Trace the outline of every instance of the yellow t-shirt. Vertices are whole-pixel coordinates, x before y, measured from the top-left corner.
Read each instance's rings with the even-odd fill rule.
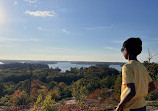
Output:
[[[144,97],[147,96],[148,92],[148,86],[149,82],[153,81],[152,80],[146,69],[146,68],[143,64],[138,61],[134,60],[130,60],[129,62],[125,64],[122,68],[122,80],[121,95],[121,99],[120,97],[121,101],[123,99],[125,95],[128,90],[127,84],[130,83],[134,83],[135,85],[136,95],[123,107],[123,111],[130,111],[130,109],[134,109],[144,107],[146,105],[146,101],[145,101]]]

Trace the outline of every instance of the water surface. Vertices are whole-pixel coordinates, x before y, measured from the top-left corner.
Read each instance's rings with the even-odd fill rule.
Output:
[[[75,67],[79,69],[79,68],[84,67],[96,66],[94,65],[96,64],[87,65],[89,64],[73,64],[70,62],[57,62],[57,64],[48,64],[49,68],[54,68],[52,69],[59,67],[57,68],[61,69],[62,72],[65,72],[66,70],[70,70],[71,66],[73,68],[75,68]],[[114,68],[119,71],[121,71],[122,67],[119,65],[109,65],[109,68]]]
[[[62,72],[65,72],[66,70],[70,70],[71,66],[73,68],[75,68],[75,67],[79,69],[79,68],[84,67],[96,66],[95,65],[95,64],[88,65],[86,64],[73,64],[69,62],[57,62],[57,64],[48,64],[49,68],[54,68],[52,69],[59,67],[57,68],[61,69]]]

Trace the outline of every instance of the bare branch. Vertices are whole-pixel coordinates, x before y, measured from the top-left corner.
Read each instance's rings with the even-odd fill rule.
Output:
[[[152,59],[157,56],[158,56],[158,53],[153,55],[152,54],[150,51],[150,49],[148,49],[148,56],[149,54],[148,58],[147,56],[149,64],[151,62],[151,58]]]

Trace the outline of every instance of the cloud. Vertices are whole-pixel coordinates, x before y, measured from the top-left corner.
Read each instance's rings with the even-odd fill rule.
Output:
[[[36,3],[38,1],[36,0],[23,0],[24,2],[31,3]]]
[[[92,27],[88,27],[84,29],[89,30],[102,29],[109,29],[114,27],[114,25],[109,25],[111,26],[102,26]]]
[[[41,27],[38,27],[38,30],[45,30]]]
[[[54,17],[55,16],[55,12],[53,11],[27,11],[29,10],[26,11],[24,12],[33,16],[40,17]]]
[[[39,25],[38,30],[45,31],[50,31],[50,29],[48,29],[44,28],[40,26]]]
[[[9,44],[0,44],[0,47],[8,47],[9,48],[14,46],[10,44]]]
[[[5,22],[5,18],[6,20],[5,16],[5,12],[2,6],[1,5],[0,3],[0,24],[6,23]]]
[[[45,52],[49,53],[59,51],[63,50],[61,49],[63,48],[53,47],[48,47],[44,48],[36,49],[32,50],[32,52],[38,52],[47,53]]]
[[[18,3],[18,1],[16,0],[14,1],[14,5],[17,5]]]
[[[69,34],[70,34],[70,31],[66,30],[67,29],[62,29],[62,32]]]
[[[26,4],[29,5],[37,2],[37,0],[22,0],[24,2],[28,3]],[[14,5],[16,5],[20,2],[18,1],[22,1],[20,0],[14,0]]]
[[[37,27],[38,30],[43,31],[53,31],[50,29],[41,27],[40,25],[39,27]]]
[[[0,42],[28,42],[26,41],[35,42],[39,42],[40,40],[39,39],[31,38],[26,39],[14,38],[0,37]]]
[[[8,38],[0,37],[0,42],[11,41],[22,41],[20,39],[14,38]]]
[[[120,44],[121,43],[122,45],[123,41],[119,40],[115,40],[117,41],[113,41],[113,43],[117,43]]]
[[[38,42],[41,40],[38,39],[31,38],[26,41]]]
[[[24,25],[23,29],[27,29],[26,25],[25,27]]]
[[[103,47],[106,49],[111,50],[118,51],[119,49],[112,47],[106,46],[108,47]]]

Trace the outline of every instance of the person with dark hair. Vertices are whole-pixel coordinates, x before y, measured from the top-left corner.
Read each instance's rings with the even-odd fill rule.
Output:
[[[140,38],[128,38],[123,44],[121,51],[123,54],[123,55],[128,61],[122,68],[122,82],[121,91],[120,102],[117,107],[116,110],[117,111],[146,111],[146,102],[144,98],[146,96],[152,91],[155,89],[156,89],[154,84],[144,65],[137,60],[137,56],[141,53],[142,49],[142,42]]]

